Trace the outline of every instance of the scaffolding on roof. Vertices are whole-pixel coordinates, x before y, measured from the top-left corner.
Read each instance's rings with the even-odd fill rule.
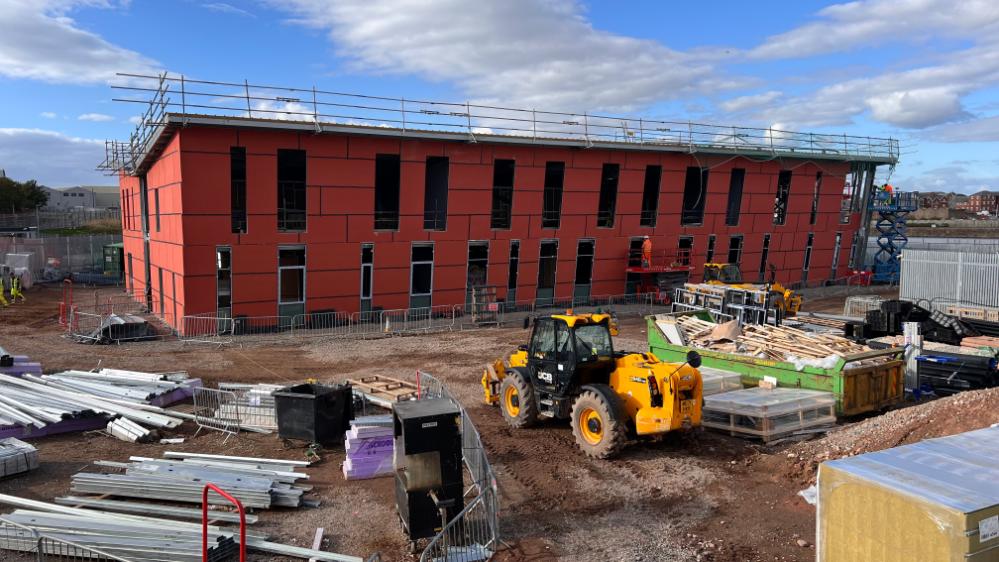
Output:
[[[188,79],[184,76],[119,74],[123,83],[111,86],[126,94],[113,101],[146,105],[146,109],[128,140],[106,142],[106,160],[97,167],[111,174],[138,174],[146,167],[146,157],[157,152],[170,135],[164,135],[165,130],[192,124],[215,124],[276,127],[305,130],[459,140],[591,147],[750,156],[760,158],[807,158],[894,165],[900,156],[898,139],[863,136],[788,131],[772,128],[741,127],[599,114],[547,111],[478,104],[405,99],[303,88]]]

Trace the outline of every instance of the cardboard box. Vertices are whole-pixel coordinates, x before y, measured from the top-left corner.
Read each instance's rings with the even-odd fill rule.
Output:
[[[820,464],[818,481],[817,558],[818,562],[999,562],[999,426]]]

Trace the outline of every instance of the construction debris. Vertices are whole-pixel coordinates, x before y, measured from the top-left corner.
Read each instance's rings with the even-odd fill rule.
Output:
[[[117,469],[114,473],[79,472],[72,477],[72,492],[123,497],[153,499],[199,504],[202,500],[202,490],[206,482],[214,483],[224,489],[248,508],[299,507],[305,504],[303,496],[312,486],[297,483],[310,477],[306,474],[294,470],[302,464],[290,461],[218,456],[189,456],[185,453],[166,453],[164,460],[132,456],[129,463],[98,461],[94,465]],[[210,493],[208,502],[213,505],[226,505],[226,499]]]
[[[675,322],[687,344],[698,348],[727,353],[736,353],[774,360],[808,363],[839,359],[849,355],[867,352],[872,349],[836,335],[812,333],[790,327],[765,325],[745,325],[740,327],[734,321],[723,324],[717,324],[689,315],[675,317]],[[877,357],[865,361],[879,363],[889,360],[884,357]]]
[[[383,416],[365,416],[352,421],[344,443],[347,457],[342,467],[345,478],[349,480],[373,478],[393,475],[394,440],[393,435],[392,418],[389,414]]]
[[[34,446],[14,438],[0,439],[0,478],[29,471],[38,468],[39,464],[37,450]]]

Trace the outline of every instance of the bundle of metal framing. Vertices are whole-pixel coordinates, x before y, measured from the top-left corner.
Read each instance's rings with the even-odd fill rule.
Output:
[[[309,466],[307,462],[166,452],[163,459],[131,457],[129,463],[95,461],[95,465],[119,469],[114,473],[77,473],[72,478],[72,492],[78,493],[164,500],[201,504],[204,484],[210,482],[221,487],[248,508],[297,507],[313,503],[303,497],[312,487],[298,482],[309,479],[308,475],[294,469]],[[216,505],[228,505],[225,499],[213,493],[209,495],[209,503]]]
[[[201,386],[201,379],[190,378],[186,372],[155,373],[104,368],[96,372],[72,370],[42,376],[43,379],[56,382],[63,386],[98,396],[131,402],[165,406],[185,399],[191,396],[195,388]]]
[[[110,418],[120,417],[143,426],[157,429],[178,427],[183,421],[178,414],[168,414],[163,409],[140,400],[96,394],[96,389],[86,390],[80,385],[66,385],[64,380],[26,374],[20,377],[0,375],[0,437],[37,437],[61,432],[97,429],[105,426]]]
[[[39,544],[24,526],[44,536],[90,548],[133,562],[198,562],[202,560],[201,550],[202,530],[200,509],[170,507],[161,505],[70,497],[56,500],[60,505],[0,494],[0,503],[17,508],[13,513],[0,515],[0,550],[32,552]],[[329,562],[363,562],[362,558],[268,541],[266,533],[246,529],[246,549],[279,556]],[[231,560],[238,550],[239,530],[233,526],[218,526],[213,524],[208,526],[209,561]],[[211,510],[209,518],[213,523],[239,523],[237,513]],[[52,550],[43,554],[67,555],[64,544],[42,541],[43,547]],[[246,523],[251,525],[257,522],[257,516],[247,514]],[[99,559],[89,554],[84,558]]]
[[[14,438],[7,438],[5,439],[0,439],[0,478],[29,471],[38,468],[38,455],[37,450],[34,446]]]

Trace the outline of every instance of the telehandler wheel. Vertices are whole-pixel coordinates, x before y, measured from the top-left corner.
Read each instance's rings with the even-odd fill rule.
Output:
[[[583,386],[583,391],[573,404],[571,419],[573,431],[577,444],[584,453],[593,458],[606,459],[615,456],[625,445],[627,429],[621,402],[616,393],[607,385],[595,384]]]
[[[518,428],[530,427],[536,422],[538,413],[533,387],[522,372],[518,370],[509,370],[500,387],[500,408],[504,418],[511,427]]]

